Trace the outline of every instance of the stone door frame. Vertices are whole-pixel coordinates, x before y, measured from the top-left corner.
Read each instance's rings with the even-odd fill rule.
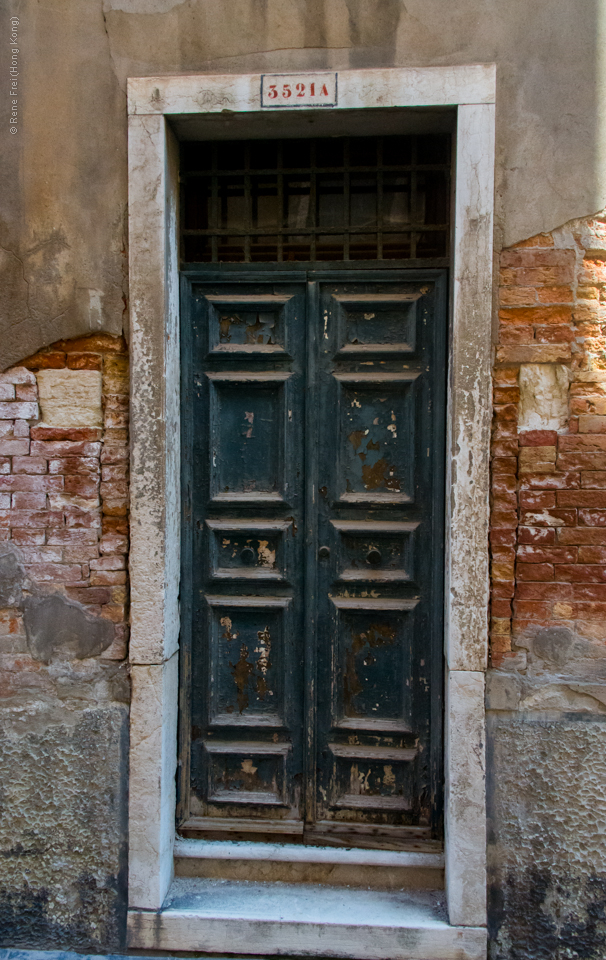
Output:
[[[176,797],[180,548],[180,435],[178,233],[178,143],[169,120],[207,114],[249,115],[260,111],[260,73],[133,78],[128,80],[129,252],[131,382],[131,631],[130,658],[132,682],[129,808],[129,908],[158,911],[172,880]],[[457,107],[456,151],[447,415],[445,605],[445,840],[446,892],[450,924],[477,927],[486,925],[486,840],[484,683],[487,660],[489,457],[491,410],[491,344],[496,70],[494,64],[472,66],[339,70],[337,111],[416,107]]]

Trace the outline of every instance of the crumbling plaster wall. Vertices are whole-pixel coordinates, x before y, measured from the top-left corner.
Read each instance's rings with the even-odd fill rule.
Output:
[[[603,829],[606,740],[606,352],[606,216],[603,212],[531,238],[501,253],[499,332],[494,379],[491,540],[492,568],[491,668],[487,678],[488,737],[489,913],[492,959],[505,960],[603,958],[606,954],[606,836]]]
[[[59,0],[51,4],[26,0],[7,0],[5,11],[19,16],[20,71],[19,132],[3,139],[0,190],[2,361],[4,367],[57,339],[96,331],[121,332],[126,302],[126,77],[183,73],[277,71],[497,62],[498,66],[497,127],[497,247],[553,227],[573,217],[586,216],[606,204],[604,129],[598,105],[606,103],[599,50],[604,48],[599,0],[554,4],[553,0],[508,0],[462,0],[448,4],[441,0],[238,0]],[[0,110],[8,110],[8,98],[3,99]]]
[[[126,915],[129,674],[127,660],[128,588],[126,566],[128,509],[128,360],[122,338],[98,335],[56,344],[0,376],[0,743],[0,944],[25,947],[68,947],[95,952],[123,947]]]

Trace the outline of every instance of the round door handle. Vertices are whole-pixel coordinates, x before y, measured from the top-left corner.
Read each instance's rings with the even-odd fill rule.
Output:
[[[330,548],[327,546],[321,546],[318,551],[318,557],[321,559],[328,559],[330,556]]]
[[[382,556],[379,550],[375,548],[372,548],[367,555],[367,562],[373,565],[379,565],[382,561]]]
[[[241,562],[247,565],[254,563],[255,557],[255,551],[250,547],[245,547],[241,552],[240,556]]]

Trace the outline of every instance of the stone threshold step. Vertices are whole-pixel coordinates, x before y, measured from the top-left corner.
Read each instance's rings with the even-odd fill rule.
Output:
[[[444,887],[444,858],[442,853],[428,853],[314,846],[291,844],[176,839],[174,850],[175,876],[180,877],[196,877],[260,882],[315,883],[342,886],[369,887],[376,889],[439,889]]]
[[[160,911],[129,911],[128,944],[130,948],[178,952],[244,954],[256,956],[310,956],[357,960],[486,960],[486,932],[484,928],[454,927],[449,925],[445,911],[445,898],[442,891],[384,891],[273,882],[261,883],[193,878],[176,878]]]

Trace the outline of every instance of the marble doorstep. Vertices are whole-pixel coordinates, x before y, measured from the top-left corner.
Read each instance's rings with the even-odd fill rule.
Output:
[[[311,884],[261,883],[193,878],[176,878],[160,911],[129,911],[128,940],[130,948],[216,954],[227,953],[260,956],[307,956],[369,960],[484,960],[486,953],[486,932],[484,928],[450,926],[446,917],[444,891],[381,891],[342,887],[321,887]]]

